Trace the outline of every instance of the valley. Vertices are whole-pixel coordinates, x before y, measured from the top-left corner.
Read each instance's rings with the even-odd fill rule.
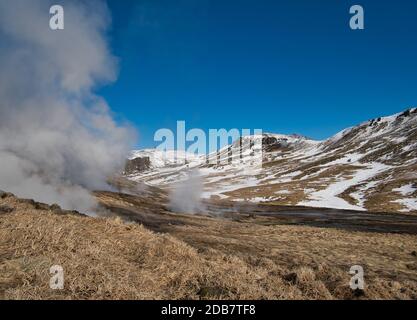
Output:
[[[97,190],[91,193],[97,204],[93,215],[64,210],[57,206],[19,198],[10,193],[0,191],[0,299],[417,299],[417,219],[415,202],[416,196],[416,108],[403,113],[370,121],[344,131],[325,141],[312,141],[304,137],[267,134],[251,138],[262,140],[262,168],[250,167],[250,160],[244,159],[242,164],[210,165],[205,157],[180,153],[181,163],[176,162],[175,151],[164,155],[154,150],[134,151],[123,175],[115,175],[107,180],[112,190]],[[63,290],[56,291],[49,289],[50,265],[61,265],[65,273],[65,285]],[[350,289],[350,267],[360,265],[364,270],[365,290]],[[230,146],[208,156],[228,160]],[[181,204],[192,200],[191,206],[173,206],[173,198],[178,196]]]

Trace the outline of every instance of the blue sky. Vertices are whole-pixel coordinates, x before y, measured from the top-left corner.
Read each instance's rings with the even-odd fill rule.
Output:
[[[401,111],[417,104],[417,2],[406,0],[397,1],[271,0],[133,0],[116,1],[108,0],[113,19],[112,28],[108,34],[113,53],[120,59],[120,73],[117,82],[100,89],[98,93],[104,96],[116,114],[134,124],[140,133],[138,147],[153,147],[153,133],[160,128],[175,129],[177,120],[186,120],[187,129],[200,128],[207,130],[211,128],[259,128],[268,132],[301,134],[317,139],[324,139],[343,129],[368,119]],[[365,8],[365,30],[352,31],[349,27],[349,7],[359,3]]]

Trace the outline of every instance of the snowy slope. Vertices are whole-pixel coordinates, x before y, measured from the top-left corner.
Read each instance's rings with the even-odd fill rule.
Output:
[[[195,166],[200,164],[204,161],[203,157],[197,155],[192,153],[188,153],[184,151],[178,150],[172,150],[164,151],[152,149],[145,149],[143,150],[135,150],[131,152],[129,159],[134,159],[140,157],[149,157],[151,164],[151,168],[161,168],[185,164],[189,164],[191,166]]]
[[[176,182],[186,179],[189,168],[198,168],[204,181],[205,189],[202,197],[226,199],[238,201],[267,202],[286,205],[295,205],[377,211],[408,212],[417,212],[416,200],[417,196],[417,109],[413,108],[391,116],[373,119],[347,129],[324,141],[315,141],[296,135],[267,134],[243,138],[207,157],[180,153],[178,159],[187,159],[187,163],[173,161],[173,151],[164,156],[158,151],[154,150],[135,151],[131,157],[149,156],[152,164],[151,170],[130,176],[131,179],[170,189]],[[238,156],[231,155],[231,149],[240,147],[246,145]],[[246,143],[248,138],[258,143],[252,145]],[[261,160],[262,168],[255,165]]]

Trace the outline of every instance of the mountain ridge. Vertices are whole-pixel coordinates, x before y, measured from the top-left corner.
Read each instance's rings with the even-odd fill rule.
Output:
[[[187,172],[191,169],[198,170],[204,182],[203,198],[224,199],[236,201],[265,202],[280,205],[297,205],[343,209],[417,213],[417,108],[411,108],[390,116],[375,118],[343,130],[328,139],[320,141],[312,140],[302,136],[265,133],[260,137],[252,136],[241,139],[262,139],[262,169],[259,170],[246,161],[258,153],[251,149],[243,152],[242,163],[229,162],[231,144],[207,156],[192,156],[182,153],[182,158],[190,157],[190,161],[186,161],[177,165],[171,158],[167,166],[151,164],[149,169],[142,172],[129,172],[128,177],[133,180],[168,189],[172,189],[176,183],[187,178]],[[225,160],[219,165],[206,163],[210,159]],[[147,153],[155,155],[155,151],[147,150]],[[144,152],[136,151],[139,158]],[[171,151],[171,157],[176,153]]]

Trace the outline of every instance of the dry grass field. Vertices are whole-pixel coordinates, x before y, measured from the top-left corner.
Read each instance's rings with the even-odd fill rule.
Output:
[[[163,194],[144,197],[99,191],[96,195],[102,205],[103,217],[94,218],[25,200],[7,194],[0,197],[0,299],[417,299],[417,235],[409,233],[371,232],[357,231],[334,227],[317,227],[305,225],[292,225],[260,216],[228,214],[224,219],[200,215],[185,215],[170,213],[164,209]],[[349,268],[357,263],[365,269],[365,289],[362,293],[349,289]],[[63,291],[49,289],[49,267],[60,264],[64,269],[65,282]]]

